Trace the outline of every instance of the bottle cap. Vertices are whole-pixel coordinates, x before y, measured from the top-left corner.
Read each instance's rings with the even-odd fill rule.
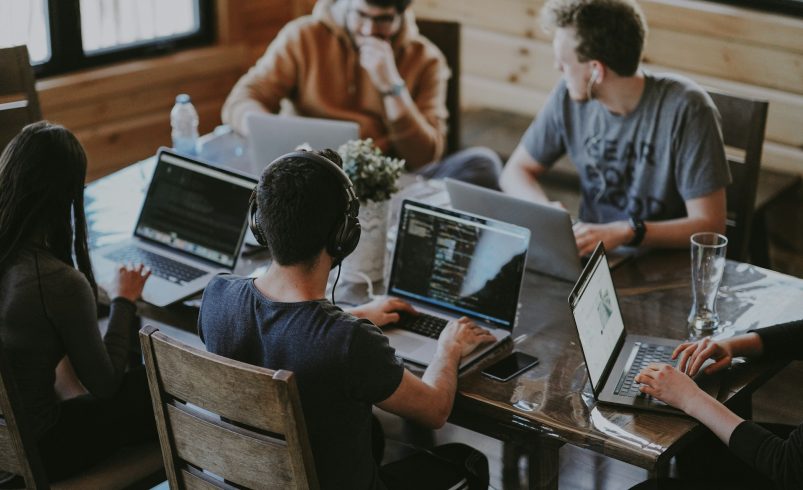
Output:
[[[189,95],[187,94],[180,94],[176,96],[175,102],[178,104],[183,104],[190,103],[191,100]]]

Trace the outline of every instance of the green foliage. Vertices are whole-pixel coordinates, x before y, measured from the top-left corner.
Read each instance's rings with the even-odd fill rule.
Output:
[[[362,140],[351,140],[340,147],[338,151],[343,161],[343,169],[353,183],[357,197],[363,202],[374,201],[379,202],[389,199],[393,193],[398,190],[396,183],[404,168],[405,160],[392,158],[382,154],[379,148],[375,147],[372,138]]]

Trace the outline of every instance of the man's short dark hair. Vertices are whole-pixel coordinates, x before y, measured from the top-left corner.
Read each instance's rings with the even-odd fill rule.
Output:
[[[394,7],[400,14],[404,12],[410,4],[412,0],[366,0],[366,3],[373,6],[385,8]]]
[[[576,52],[579,61],[599,60],[621,76],[632,76],[636,71],[640,62],[647,31],[647,27],[641,8],[632,0],[549,0],[544,6],[541,12],[541,19],[544,27],[549,33],[556,28],[574,28],[578,42]]]
[[[257,187],[258,221],[273,259],[283,266],[301,264],[312,266],[319,253],[324,249],[333,232],[345,215],[346,197],[343,186],[332,170],[328,169],[320,163],[304,157],[292,157],[275,162],[264,170]],[[342,167],[342,160],[333,149],[315,152]]]

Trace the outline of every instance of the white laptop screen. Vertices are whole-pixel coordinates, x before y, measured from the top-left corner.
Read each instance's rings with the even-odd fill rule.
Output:
[[[448,310],[454,313],[483,320],[509,330],[514,326],[530,233],[527,228],[409,201],[404,201],[402,208],[389,289],[389,294],[416,300]]]
[[[244,231],[250,194],[255,185],[254,181],[181,157],[161,152],[135,230],[136,236],[154,241],[197,257],[230,268],[234,266]]]
[[[579,288],[573,304],[573,313],[592,386],[596,389],[615,350],[618,342],[624,331],[624,325],[614,288],[609,266],[605,256],[599,249],[593,256],[587,267],[591,268],[589,275],[584,272],[578,284]]]

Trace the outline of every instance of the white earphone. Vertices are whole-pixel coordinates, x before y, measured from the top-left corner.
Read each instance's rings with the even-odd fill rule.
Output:
[[[596,83],[599,76],[599,72],[598,68],[594,68],[589,79],[586,90],[587,99],[589,100],[593,99],[592,87]]]

